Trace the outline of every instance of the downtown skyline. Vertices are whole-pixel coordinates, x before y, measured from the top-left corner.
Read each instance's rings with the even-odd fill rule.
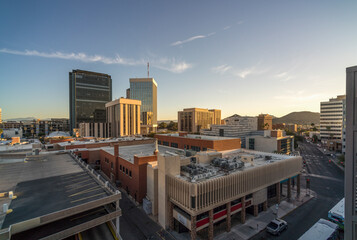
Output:
[[[216,2],[199,2],[174,5],[163,2],[148,3],[144,2],[124,3],[109,1],[104,4],[89,2],[86,11],[80,11],[81,3],[36,1],[19,3],[0,2],[0,81],[3,91],[0,97],[0,104],[4,119],[33,116],[39,118],[68,117],[69,107],[68,73],[74,69],[93,71],[111,75],[113,80],[113,99],[125,96],[125,91],[129,86],[129,78],[147,77],[146,63],[150,61],[150,76],[158,82],[158,120],[175,120],[180,109],[194,107],[222,109],[222,118],[235,114],[246,115],[256,115],[266,113],[279,117],[294,111],[308,111],[319,112],[320,102],[345,93],[345,67],[354,65],[357,47],[354,43],[357,33],[348,30],[353,29],[357,18],[353,11],[357,6],[356,2],[348,1],[343,4],[334,1],[304,2],[289,2],[277,1],[269,3],[259,1],[255,3],[228,1],[223,4]]]

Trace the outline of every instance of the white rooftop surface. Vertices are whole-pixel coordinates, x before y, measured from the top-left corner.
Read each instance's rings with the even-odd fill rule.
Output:
[[[315,223],[312,227],[299,238],[299,240],[322,240],[329,239],[330,235],[338,228],[337,224],[335,224],[324,219],[320,219],[319,221]]]
[[[278,154],[247,150],[245,149],[237,149],[235,150],[221,151],[222,155],[223,159],[232,161],[235,157],[239,161],[243,161],[242,158],[245,157],[249,157],[253,156],[253,165],[249,162],[244,162],[244,167],[240,168],[235,168],[229,171],[230,173],[241,172],[250,169],[255,168],[269,164],[279,161],[297,157],[299,156],[291,156],[282,154]],[[186,175],[181,172],[181,175],[176,177],[178,177],[185,180],[191,182],[202,181],[213,178],[216,178],[222,176],[227,175],[227,171],[218,166],[214,166],[212,162],[210,163],[203,163],[195,164],[204,172],[197,174],[198,178],[194,181],[190,177]],[[205,154],[216,153],[218,152],[201,152],[197,154]],[[205,174],[208,174],[208,176],[204,177]]]
[[[0,145],[0,152],[8,151],[12,151],[27,150],[32,150],[32,144],[19,144],[15,145]]]
[[[177,133],[173,133],[171,134],[159,134],[157,135],[169,136],[176,137],[187,138],[194,139],[211,140],[225,140],[232,139],[236,139],[238,138],[229,137],[211,136],[206,135],[202,135],[188,134],[184,136],[179,136],[179,134]]]
[[[128,161],[131,163],[134,163],[134,156],[142,157],[145,156],[150,156],[154,155],[155,147],[155,143],[151,143],[153,144],[143,144],[127,146],[119,146],[119,157]],[[160,154],[170,153],[173,154],[183,155],[185,151],[180,149],[165,146],[159,145],[158,144],[158,149]],[[101,149],[111,154],[112,155],[114,155],[114,147],[103,147]]]
[[[100,140],[96,140],[80,141],[74,140],[76,141],[66,142],[55,143],[63,147],[66,146],[72,145],[87,144],[107,143],[113,142],[126,141],[138,140],[142,140],[151,139],[149,138],[141,137],[143,138],[137,137],[125,137],[121,138],[108,139]]]
[[[329,212],[333,214],[343,218],[344,220],[345,216],[344,212],[345,206],[345,198],[344,198],[340,200]]]

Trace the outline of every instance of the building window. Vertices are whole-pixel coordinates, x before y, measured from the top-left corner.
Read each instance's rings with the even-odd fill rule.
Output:
[[[129,177],[132,177],[132,173],[130,169],[129,173]]]
[[[169,146],[169,142],[165,141],[163,141],[163,145],[165,146]]]
[[[114,165],[112,161],[111,163],[111,169],[113,170],[114,169]]]
[[[253,138],[249,138],[249,148],[250,150],[254,150],[255,148],[255,139]]]
[[[109,159],[107,158],[105,158],[105,162],[108,163],[109,163]]]
[[[120,165],[120,170],[122,170],[122,165]]]
[[[219,129],[219,136],[224,136],[224,129]]]
[[[191,146],[191,149],[197,152],[199,152],[201,150],[200,147],[196,146]]]
[[[127,167],[125,173],[128,174],[128,170]]]
[[[158,140],[158,144],[162,145],[161,144],[161,140]]]
[[[125,167],[123,167],[123,173],[125,173]]]
[[[252,194],[248,194],[247,196],[246,194],[246,200],[250,198],[252,198],[253,195]]]
[[[171,147],[178,148],[178,144],[176,143],[171,143]]]

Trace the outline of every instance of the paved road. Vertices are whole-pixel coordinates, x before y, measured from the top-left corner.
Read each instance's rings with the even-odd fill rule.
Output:
[[[317,146],[310,143],[305,142],[299,144],[300,152],[304,160],[306,160],[306,174],[301,178],[303,187],[305,187],[306,179],[307,174],[310,179],[311,185],[311,189],[316,192],[317,196],[282,219],[287,221],[289,226],[288,230],[284,231],[279,237],[275,237],[268,234],[264,231],[257,235],[252,239],[256,240],[265,239],[297,239],[305,232],[316,222],[321,218],[327,219],[327,212],[344,197],[344,172],[333,163],[329,163],[329,158],[320,152],[316,147]]]
[[[122,210],[122,215],[120,218],[120,233],[123,239],[128,240],[138,240],[145,239],[160,240],[165,239],[170,240],[174,240],[169,233],[168,233],[159,225],[145,214],[142,209],[139,209],[128,197],[126,193],[122,192],[122,198],[120,201],[120,207]]]

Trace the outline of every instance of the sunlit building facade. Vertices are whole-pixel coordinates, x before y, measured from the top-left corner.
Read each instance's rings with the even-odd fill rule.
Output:
[[[105,122],[106,120],[105,103],[112,101],[112,80],[110,75],[99,73],[80,70],[74,70],[69,73],[69,86],[70,94],[69,98],[70,116],[70,131],[72,132],[74,128],[78,128],[80,122]]]
[[[196,133],[200,132],[201,129],[209,129],[211,125],[218,124],[220,124],[221,120],[221,110],[215,109],[207,110],[209,109],[193,108],[188,108],[178,112],[178,129],[179,131],[183,131],[191,133]]]

